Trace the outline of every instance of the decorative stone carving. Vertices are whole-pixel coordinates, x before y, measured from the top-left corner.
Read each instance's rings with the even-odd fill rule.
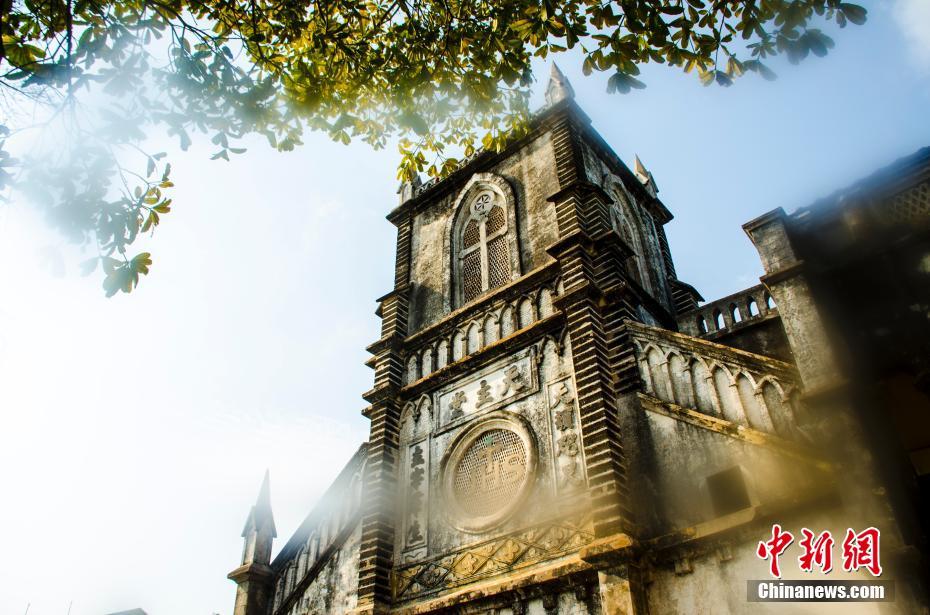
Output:
[[[554,422],[557,430],[562,431],[573,429],[575,424],[574,421],[574,409],[571,407],[558,410],[554,413]]]
[[[420,546],[425,543],[426,506],[425,502],[427,459],[425,455],[426,445],[425,441],[410,446],[408,450],[409,460],[408,484],[406,502],[407,516],[404,542],[407,549]]]
[[[418,544],[424,541],[424,537],[420,529],[419,520],[414,518],[408,528],[407,539],[408,544]]]
[[[573,457],[577,455],[579,451],[578,444],[578,437],[576,433],[569,431],[558,438],[558,446],[559,454]]]
[[[475,414],[492,411],[516,401],[538,390],[538,383],[532,349],[528,349],[509,359],[508,364],[490,368],[466,380],[453,383],[440,391],[437,396],[439,408],[440,429],[450,423]]]
[[[536,442],[525,420],[511,413],[497,412],[474,424],[456,437],[442,463],[441,472],[448,518],[452,524],[463,531],[480,532],[501,523],[514,513],[528,494],[534,482],[537,459]]]
[[[557,486],[562,491],[573,490],[584,485],[584,472],[581,460],[581,439],[577,429],[577,410],[570,378],[567,377],[548,385],[548,396],[553,427],[553,438],[555,457],[554,461]]]
[[[416,439],[424,435],[430,431],[432,426],[432,403],[429,396],[423,395],[415,402],[408,402],[404,407],[401,416],[401,439],[406,442]]]
[[[559,485],[560,489],[568,489],[582,485],[583,481],[577,460],[572,459],[567,463],[560,465],[561,471]]]
[[[450,419],[453,420],[460,418],[464,415],[463,406],[467,400],[465,393],[462,391],[457,391],[453,396],[453,397],[449,404],[451,410]]]
[[[417,598],[500,574],[506,570],[517,570],[568,552],[574,552],[594,539],[587,517],[576,517],[547,523],[498,538],[478,543],[444,555],[440,559],[398,566],[392,576],[392,586],[395,599],[401,601]]]
[[[519,392],[528,387],[524,374],[517,365],[510,365],[504,372],[504,381],[499,395],[504,396],[511,392]]]
[[[486,380],[481,380],[478,392],[477,406],[480,407],[494,402],[494,398],[493,400],[491,389]]]

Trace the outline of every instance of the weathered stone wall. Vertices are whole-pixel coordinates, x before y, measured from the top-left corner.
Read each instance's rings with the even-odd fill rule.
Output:
[[[362,474],[367,460],[367,445],[362,445],[327,491],[322,500],[308,515],[279,553],[272,564],[274,575],[274,595],[270,615],[301,615],[313,613],[344,612],[340,609],[350,600],[354,604],[358,592],[347,590],[349,586],[357,588],[358,578],[360,527],[359,520],[362,495]],[[333,610],[320,608],[323,604],[333,606]]]
[[[552,260],[544,250],[557,239],[557,227],[552,206],[546,199],[558,190],[551,139],[548,131],[485,172],[503,178],[514,191],[521,272],[525,273]],[[424,208],[413,219],[411,259],[411,303],[408,333],[413,333],[440,319],[453,309],[451,288],[452,266],[451,243],[452,221],[456,213],[453,206],[459,194],[457,189]]]
[[[594,591],[590,597],[579,598],[575,592],[555,592],[547,596],[529,599],[515,609],[511,607],[503,607],[493,611],[498,615],[597,615],[601,612],[599,599]]]
[[[335,550],[329,559],[299,596],[292,606],[286,613],[290,615],[311,615],[335,613],[349,613],[355,608],[357,597],[359,554],[359,545],[361,534],[361,524],[357,524],[339,549]]]
[[[732,328],[717,335],[707,336],[712,340],[723,345],[770,357],[783,361],[790,362],[793,356],[783,327],[779,316],[770,312],[768,316],[738,324]]]
[[[667,533],[711,521],[720,516],[715,510],[712,496],[708,489],[708,478],[736,467],[744,482],[750,505],[771,505],[786,499],[809,496],[825,486],[832,477],[822,463],[811,455],[805,455],[788,446],[779,447],[779,442],[756,442],[687,422],[671,414],[665,415],[653,408],[645,412],[649,440],[652,444],[654,463],[648,476],[653,492],[653,505],[660,510],[660,532]]]
[[[583,513],[571,514],[584,499],[576,497],[584,488],[584,465],[575,404],[570,343],[548,337],[449,382],[407,404],[401,419],[401,484],[412,485],[419,495],[408,494],[403,531],[396,544],[395,597],[401,601],[425,597],[469,583],[527,567],[576,549],[592,539]],[[471,520],[456,518],[446,483],[455,470],[454,447],[473,430],[500,418],[505,429],[516,423],[525,427],[534,450],[526,454],[530,483],[525,493],[512,492],[513,499],[526,498],[508,514],[486,528],[465,527]]]

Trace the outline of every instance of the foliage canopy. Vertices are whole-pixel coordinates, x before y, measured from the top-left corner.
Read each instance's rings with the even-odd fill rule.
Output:
[[[21,190],[47,213],[60,232],[98,252],[81,266],[89,274],[101,266],[107,295],[131,291],[153,263],[148,252],[129,257],[129,248],[140,234],[153,232],[170,209],[171,170],[163,152],[144,152],[141,146],[149,128],[163,129],[187,149],[194,131],[210,134],[216,160],[245,152],[236,142],[248,134],[261,134],[279,151],[298,147],[304,130],[322,131],[338,142],[361,140],[379,149],[397,138],[400,150],[399,179],[409,179],[422,170],[434,177],[449,173],[459,162],[448,151],[470,155],[480,148],[498,148],[526,126],[532,60],[580,47],[584,72],[608,72],[608,90],[623,93],[642,86],[639,65],[655,61],[696,73],[703,83],[727,86],[746,71],[774,78],[764,61],[780,52],[796,62],[809,54],[823,56],[834,43],[817,25],[865,22],[864,8],[838,0],[583,0],[237,0],[0,0],[3,13],[0,53],[0,102],[5,116],[0,131],[0,188]],[[27,141],[31,144],[16,160],[6,145]]]

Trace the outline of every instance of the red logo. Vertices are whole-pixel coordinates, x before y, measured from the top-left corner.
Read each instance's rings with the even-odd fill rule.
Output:
[[[877,578],[882,572],[880,561],[880,530],[874,527],[870,527],[858,533],[849,527],[842,544],[842,569],[847,572],[856,572],[863,568]],[[835,542],[831,532],[826,530],[818,534],[807,528],[802,528],[798,544],[802,552],[797,558],[799,569],[804,572],[813,572],[816,566],[824,574],[830,573],[833,568],[833,549]],[[794,535],[777,524],[773,524],[772,534],[769,540],[759,542],[755,553],[760,559],[769,560],[770,574],[775,578],[782,578],[779,557],[785,553],[794,540]]]
[[[781,577],[778,558],[783,554],[789,545],[793,542],[794,538],[790,532],[783,532],[779,524],[775,524],[772,528],[772,537],[769,541],[759,542],[756,553],[762,560],[770,559],[770,574],[777,579]]]
[[[879,558],[880,538],[880,531],[873,526],[857,534],[849,527],[843,542],[843,569],[848,572],[853,572],[861,568],[868,570],[874,576],[879,576],[882,571]]]
[[[829,573],[833,568],[832,551],[834,540],[829,530],[823,532],[815,538],[815,534],[807,528],[802,528],[803,538],[799,541],[799,545],[804,551],[798,558],[800,570],[812,573],[814,565],[818,566],[824,574]]]

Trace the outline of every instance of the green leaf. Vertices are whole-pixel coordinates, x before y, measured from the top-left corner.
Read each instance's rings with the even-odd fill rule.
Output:
[[[840,3],[839,8],[846,19],[857,25],[863,25],[867,19],[867,11],[864,7],[850,3]]]
[[[634,77],[625,73],[617,72],[608,79],[607,91],[610,93],[617,92],[623,94],[629,93],[633,88],[638,89],[646,88],[645,84]]]
[[[130,266],[133,271],[146,275],[149,271],[149,268],[153,262],[150,253],[144,252],[135,256],[130,262]]]
[[[154,211],[150,211],[141,229],[142,233],[148,232],[152,228],[158,225],[160,220],[158,213]]]

